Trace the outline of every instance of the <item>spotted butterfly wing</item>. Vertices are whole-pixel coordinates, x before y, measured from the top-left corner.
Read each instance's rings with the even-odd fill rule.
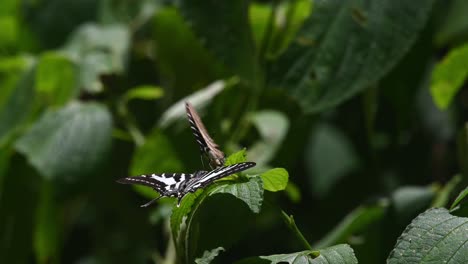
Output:
[[[206,155],[210,162],[210,166],[215,168],[223,166],[225,160],[225,156],[223,152],[219,148],[219,147],[210,136],[207,131],[198,114],[192,105],[188,102],[186,102],[186,111],[189,123],[196,140],[200,148],[201,153]]]
[[[178,207],[182,199],[185,195],[191,192],[192,193],[201,188],[203,188],[212,183],[216,180],[250,168],[256,165],[254,162],[244,162],[226,166],[220,167],[208,172],[206,171],[198,171],[192,174],[178,173],[169,173],[157,174],[143,175],[131,177],[128,177],[117,180],[118,183],[127,184],[136,184],[151,187],[160,193],[160,196],[141,206],[146,207],[163,197],[178,197]]]

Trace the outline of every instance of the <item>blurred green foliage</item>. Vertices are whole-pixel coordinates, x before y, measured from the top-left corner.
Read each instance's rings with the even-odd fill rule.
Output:
[[[358,263],[435,263],[468,263],[468,155],[468,33],[468,4],[462,0],[383,1],[372,0],[264,0],[260,1],[170,0],[83,0],[1,0],[0,11],[0,263]],[[207,170],[185,116],[184,101],[189,101],[197,108],[210,134],[228,156],[226,164],[255,161],[257,167],[222,179],[197,192],[188,194],[178,208],[173,198],[164,198],[148,209],[138,205],[159,195],[148,187],[119,185],[114,180],[139,174]]]

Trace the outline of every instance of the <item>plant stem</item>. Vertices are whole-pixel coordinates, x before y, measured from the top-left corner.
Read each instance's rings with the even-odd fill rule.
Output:
[[[303,235],[300,231],[295,223],[294,219],[292,215],[290,216],[282,210],[281,211],[281,212],[283,219],[291,230],[292,230],[294,234],[301,242],[306,249],[311,250],[312,250],[312,248],[308,241],[307,241]]]
[[[134,119],[129,112],[127,108],[127,101],[123,99],[117,103],[117,110],[119,114],[122,118],[125,126],[132,138],[136,145],[139,146],[143,145],[145,141],[145,138],[143,134],[139,128],[138,128]]]

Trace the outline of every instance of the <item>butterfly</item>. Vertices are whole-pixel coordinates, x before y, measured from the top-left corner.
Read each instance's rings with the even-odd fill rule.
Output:
[[[146,207],[163,197],[177,197],[178,201],[177,206],[179,207],[181,201],[186,194],[194,192],[209,185],[214,181],[241,171],[254,167],[257,164],[253,162],[244,162],[231,165],[219,167],[211,171],[197,171],[191,174],[181,173],[168,173],[144,175],[122,178],[116,181],[119,183],[126,184],[137,184],[151,187],[158,192],[159,192],[160,196],[140,206],[142,207]]]
[[[200,152],[208,157],[211,168],[215,168],[223,166],[225,160],[225,156],[223,152],[219,148],[219,147],[209,135],[207,131],[198,114],[192,105],[188,102],[185,103],[186,111],[189,123],[196,140],[200,148]]]

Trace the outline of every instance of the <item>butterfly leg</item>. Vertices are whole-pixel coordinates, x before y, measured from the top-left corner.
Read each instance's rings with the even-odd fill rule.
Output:
[[[156,198],[140,206],[141,207],[146,207],[152,204],[156,201],[162,197],[164,196],[160,196]]]

